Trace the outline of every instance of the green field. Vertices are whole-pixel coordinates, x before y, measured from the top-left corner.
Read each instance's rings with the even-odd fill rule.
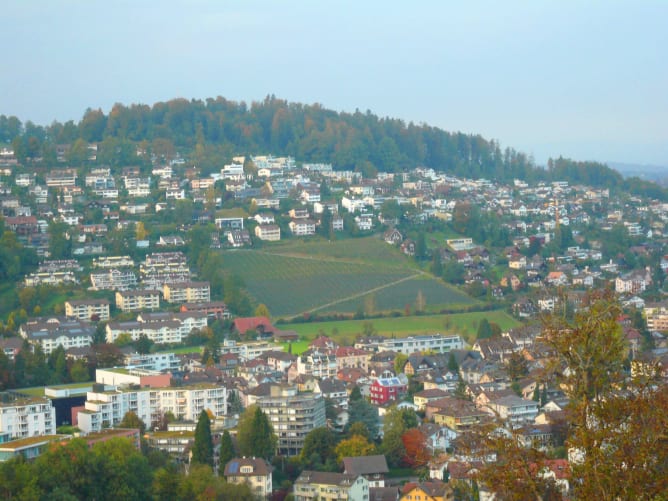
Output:
[[[363,332],[365,322],[371,323],[376,332],[381,335],[402,337],[418,334],[443,333],[460,334],[471,344],[474,340],[480,320],[485,317],[491,322],[497,323],[504,331],[520,325],[518,321],[503,311],[496,311],[478,312],[438,315],[431,315],[375,319],[286,324],[278,325],[283,330],[295,330],[300,336],[300,343],[293,343],[293,353],[298,353],[307,347],[302,341],[311,340],[323,333],[331,337],[337,341],[350,344],[359,335]]]
[[[365,295],[373,294],[376,306],[375,311],[403,310],[407,304],[413,307],[418,291],[422,291],[430,310],[435,310],[456,305],[472,305],[474,300],[420,270],[415,263],[397,250],[376,237],[340,240],[331,242],[321,239],[304,242],[291,242],[268,246],[260,250],[238,250],[225,253],[224,262],[225,269],[240,276],[257,303],[264,303],[275,318],[290,317],[313,311],[349,313],[357,311],[365,302]]]

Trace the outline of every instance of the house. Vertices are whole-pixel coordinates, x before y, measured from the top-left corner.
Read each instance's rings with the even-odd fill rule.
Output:
[[[407,392],[407,383],[396,377],[391,378],[378,378],[373,381],[370,387],[370,400],[372,404],[378,405],[382,405],[392,401],[397,401]]]
[[[228,483],[240,484],[244,483],[248,485],[253,495],[257,498],[264,499],[270,497],[272,493],[272,475],[273,467],[261,458],[255,458],[235,457],[225,464],[223,475]]]
[[[257,334],[258,338],[264,338],[273,336],[275,328],[267,317],[239,317],[234,319],[233,323],[232,330],[242,336],[246,336],[249,331],[253,331]]]
[[[651,275],[649,269],[645,269],[641,270],[634,270],[616,278],[615,283],[615,291],[618,293],[624,293],[637,294],[645,291],[648,286],[651,285],[652,281]]]
[[[449,501],[454,500],[454,493],[452,487],[447,483],[440,481],[426,481],[418,484],[411,482],[404,485],[401,492],[400,501]]]
[[[450,392],[439,389],[427,389],[429,390],[424,390],[417,393],[413,395],[413,401],[420,411],[424,411],[428,402],[432,400],[437,400],[449,396]]]
[[[507,420],[514,425],[520,425],[533,422],[538,414],[539,407],[539,403],[532,400],[527,400],[515,395],[508,395],[490,401],[483,409],[493,416],[497,416],[502,419]]]
[[[369,482],[361,475],[330,472],[320,472],[304,470],[294,483],[293,492],[295,501],[335,500],[339,499],[351,501],[369,501]]]
[[[452,397],[445,397],[440,399],[427,402],[425,410],[425,415],[427,419],[433,419],[434,423],[444,425],[453,430],[458,431],[465,429],[478,424],[485,419],[487,415],[484,411],[477,409],[473,403],[467,400],[459,399]]]
[[[343,462],[344,474],[357,475],[363,476],[369,483],[369,488],[381,487],[385,487],[385,475],[390,472],[384,455],[373,455],[371,456],[349,457],[343,457]]]
[[[125,312],[131,311],[152,310],[159,309],[160,305],[160,292],[156,290],[137,290],[133,291],[118,291],[115,295],[115,302],[118,309]]]
[[[327,399],[336,405],[347,410],[348,404],[348,398],[347,387],[345,383],[338,379],[323,378],[315,382],[314,393],[321,393],[325,399]]]

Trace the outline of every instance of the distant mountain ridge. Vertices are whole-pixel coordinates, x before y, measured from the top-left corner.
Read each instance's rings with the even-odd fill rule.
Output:
[[[45,128],[28,122],[24,125],[15,117],[0,116],[0,142],[11,142],[20,161],[25,163],[37,158],[46,164],[55,162],[57,144],[72,144],[67,160],[72,165],[87,163],[87,143],[98,143],[97,162],[113,166],[147,162],[151,155],[137,158],[137,146],[148,153],[167,158],[178,152],[206,172],[220,168],[221,162],[239,154],[258,154],[291,155],[300,161],[332,163],[336,169],[358,171],[369,177],[379,171],[398,172],[417,166],[430,167],[437,171],[462,177],[483,178],[507,182],[517,179],[532,181],[562,180],[627,191],[668,200],[668,192],[656,185],[640,179],[624,180],[620,174],[606,165],[595,162],[579,162],[564,158],[550,159],[546,169],[537,166],[530,157],[511,148],[502,149],[497,141],[486,139],[479,135],[450,132],[424,124],[407,123],[399,119],[381,118],[368,111],[351,113],[328,110],[317,104],[291,103],[268,95],[264,100],[250,103],[231,101],[221,97],[198,100],[175,99],[150,106],[141,104],[124,105],[116,104],[109,113],[88,109],[80,122],[53,123]]]

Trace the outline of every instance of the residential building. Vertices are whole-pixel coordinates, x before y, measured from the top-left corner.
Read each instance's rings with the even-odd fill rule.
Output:
[[[426,405],[426,419],[433,419],[434,423],[444,425],[453,430],[459,431],[480,423],[488,414],[481,410],[477,409],[473,403],[467,400],[458,399],[453,397],[445,397],[437,400],[429,401]]]
[[[391,401],[397,401],[407,392],[407,383],[396,377],[392,378],[378,378],[373,381],[370,387],[370,400],[372,404],[381,405]]]
[[[281,237],[280,226],[273,224],[261,224],[255,227],[255,234],[258,239],[265,241],[280,241]]]
[[[225,387],[209,384],[159,388],[139,388],[135,389],[116,387],[111,390],[104,390],[99,387],[88,393],[84,409],[77,411],[77,425],[84,433],[97,432],[107,427],[117,425],[122,419],[126,412],[133,411],[146,423],[150,423],[166,412],[172,412],[178,419],[196,421],[203,410],[209,410],[216,416],[226,415],[227,405],[227,391]]]
[[[49,447],[52,442],[64,442],[70,439],[72,435],[41,435],[37,436],[29,437],[4,442],[0,441],[0,463],[11,459],[21,457],[26,461],[33,460],[48,450]]]
[[[193,329],[198,330],[207,326],[207,317],[204,313],[194,312],[179,313],[169,312],[151,313],[145,312],[137,316],[137,321],[121,322],[109,322],[106,327],[106,336],[107,342],[112,343],[121,334],[128,333],[135,341],[144,335],[157,344],[165,344],[180,343],[190,334]]]
[[[235,457],[228,462],[224,467],[224,471],[223,475],[228,483],[240,484],[244,483],[248,485],[253,495],[257,498],[264,499],[272,495],[272,472],[273,468],[263,458],[255,458]]]
[[[180,359],[173,353],[154,353],[144,354],[134,353],[125,356],[125,360],[124,361],[126,368],[150,370],[151,371],[178,371],[180,368]]]
[[[385,475],[390,472],[384,455],[373,455],[371,456],[349,457],[343,457],[343,461],[344,474],[357,475],[363,476],[369,483],[369,488],[385,487]]]
[[[108,271],[90,273],[91,286],[92,290],[117,290],[124,291],[135,288],[137,284],[137,277],[133,270],[111,269]]]
[[[312,376],[318,378],[336,378],[337,368],[336,355],[316,349],[309,349],[301,354],[297,360],[297,373],[303,375]]]
[[[332,501],[336,500],[359,501],[369,501],[369,483],[363,476],[350,474],[330,472],[319,472],[305,470],[297,479],[294,484],[293,491],[295,501]]]
[[[116,307],[120,310],[126,312],[132,311],[153,310],[159,309],[160,305],[160,292],[156,290],[137,290],[133,291],[118,291],[115,295]]]
[[[183,283],[164,284],[163,289],[163,295],[165,300],[169,303],[193,303],[210,302],[210,286],[209,282],[181,282]]]
[[[305,236],[314,235],[316,230],[316,226],[315,222],[309,219],[293,219],[289,224],[289,228],[294,236]]]
[[[56,411],[50,399],[43,397],[26,397],[12,398],[10,394],[3,393],[0,402],[0,433],[6,433],[13,439],[22,439],[30,437],[45,435],[54,435],[56,431]]]
[[[109,320],[110,316],[109,301],[105,299],[92,299],[88,300],[69,300],[65,302],[65,312],[67,317],[71,318],[75,318],[88,321],[92,319],[99,320]]]
[[[59,346],[61,346],[66,350],[71,348],[86,347],[92,344],[95,328],[92,324],[75,319],[71,319],[60,317],[53,317],[46,319],[42,318],[32,319],[20,326],[19,333],[23,338],[28,340],[32,344],[39,345],[45,354],[49,354]]]
[[[296,387],[277,385],[272,385],[270,395],[257,398],[256,403],[267,415],[278,438],[277,451],[278,455],[294,456],[299,455],[303,448],[306,435],[314,429],[326,426],[325,407],[325,401],[321,394],[307,393],[298,393]]]
[[[644,309],[644,313],[646,320],[648,330],[664,332],[668,331],[668,302],[664,303],[647,304]]]
[[[430,335],[410,336],[403,338],[391,338],[385,339],[378,344],[378,351],[392,351],[409,355],[415,352],[425,351],[446,352],[457,349],[464,349],[464,343],[460,335],[452,335],[446,336],[439,334],[428,334]]]
[[[450,501],[455,499],[452,487],[447,483],[436,481],[431,481],[429,482],[421,482],[420,484],[410,483],[410,482],[403,487],[401,496],[399,501]]]
[[[497,399],[491,400],[483,409],[493,416],[497,416],[502,419],[507,420],[512,424],[516,426],[522,425],[528,423],[533,423],[539,411],[539,403],[532,400],[528,400],[515,395],[508,395]]]

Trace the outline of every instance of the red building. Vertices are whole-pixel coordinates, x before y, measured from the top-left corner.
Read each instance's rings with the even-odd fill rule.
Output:
[[[378,378],[370,385],[370,397],[371,403],[378,405],[384,404],[390,401],[397,401],[407,392],[407,384],[402,383],[400,379],[395,377],[396,378]]]

